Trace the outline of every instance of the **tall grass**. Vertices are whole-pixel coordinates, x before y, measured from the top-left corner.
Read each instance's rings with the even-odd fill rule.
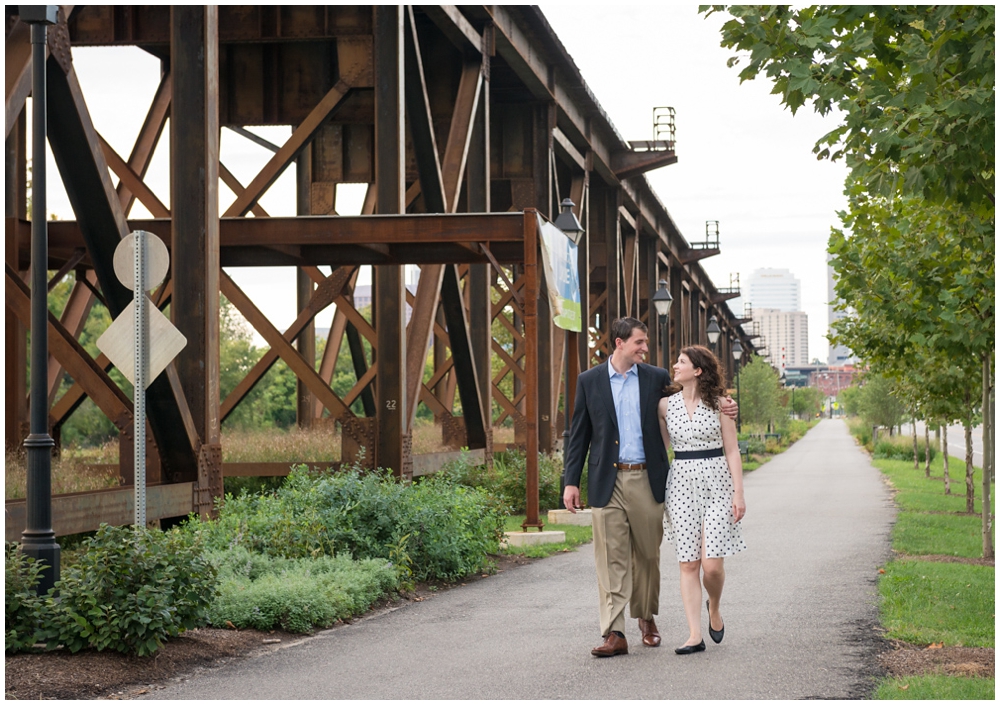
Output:
[[[273,462],[291,465],[306,462],[337,462],[342,460],[341,432],[332,424],[324,423],[311,428],[224,429],[222,435],[223,463]],[[52,493],[59,494],[105,489],[121,485],[117,467],[119,460],[119,441],[114,439],[100,446],[89,448],[67,447],[52,462]],[[7,452],[5,456],[5,499],[18,499],[25,497],[26,479],[26,460],[24,454]],[[419,420],[413,427],[412,450],[418,454],[440,452],[449,449],[443,442],[441,427],[433,422]],[[499,444],[514,443],[514,428],[495,428],[494,442]]]
[[[112,461],[110,444],[83,452],[72,451],[63,453],[61,457],[52,459],[51,472],[53,494],[61,494],[88,491],[120,486],[118,467],[108,468],[107,464],[117,463],[118,449],[115,440]],[[27,461],[23,453],[5,452],[5,499],[19,499],[25,497]]]

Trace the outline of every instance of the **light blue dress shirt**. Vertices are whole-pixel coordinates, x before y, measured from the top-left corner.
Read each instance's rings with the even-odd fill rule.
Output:
[[[638,368],[635,363],[623,376],[615,371],[609,358],[608,365],[609,375],[615,408],[620,440],[619,449],[619,463],[645,463],[645,455],[642,438]]]

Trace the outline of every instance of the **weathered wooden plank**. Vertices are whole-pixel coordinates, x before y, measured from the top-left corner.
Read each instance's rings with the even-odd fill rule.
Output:
[[[115,526],[132,524],[134,519],[134,489],[129,486],[81,493],[57,495],[52,496],[52,527],[57,537],[97,530],[102,522]],[[151,521],[170,517],[185,516],[192,513],[194,482],[149,485],[146,489],[146,518]],[[25,499],[6,500],[5,533],[6,541],[18,541],[25,526]]]

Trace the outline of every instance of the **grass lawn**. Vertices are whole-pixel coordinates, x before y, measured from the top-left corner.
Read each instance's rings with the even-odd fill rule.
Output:
[[[995,647],[995,569],[991,566],[933,562],[904,557],[887,564],[879,582],[881,620],[889,638],[919,645],[942,643],[946,646]],[[911,460],[874,459],[873,464],[886,475],[897,492],[895,500],[900,510],[892,535],[893,548],[900,553],[916,556],[937,554],[977,558],[982,556],[981,511],[982,476],[979,467],[974,471],[975,515],[966,514],[965,461],[953,456],[949,460],[952,495],[944,495],[943,460],[940,454],[931,461],[931,478],[926,478],[923,463],[916,470]],[[884,679],[873,694],[874,699],[994,699],[995,679],[942,675]],[[995,508],[995,489],[990,496]]]
[[[902,700],[994,700],[995,684],[994,679],[932,675],[930,676],[912,677],[883,680],[873,695],[873,699]]]
[[[886,565],[884,574],[879,582],[879,590],[882,598],[881,611],[883,625],[888,631],[888,637],[919,645],[942,642],[947,646],[994,647],[994,567],[951,563],[940,563],[908,559],[894,561]]]
[[[982,557],[982,531],[981,518],[974,515],[963,516],[943,514],[932,514],[904,511],[900,511],[893,532],[893,547],[898,551],[913,555],[932,555],[936,554],[977,558]]]
[[[509,546],[501,551],[507,554],[517,554],[533,558],[546,557],[555,553],[573,549],[577,546],[588,543],[592,540],[592,528],[588,526],[579,526],[563,524],[551,525],[551,530],[566,531],[566,541],[559,543],[542,544],[534,546]],[[513,515],[506,518],[505,531],[521,531],[521,526],[525,519],[525,515]],[[543,514],[540,518],[541,522],[548,528],[547,517]]]
[[[966,512],[965,486],[965,463],[954,457],[950,460],[951,495],[944,495],[943,470],[942,456],[938,455],[931,461],[931,479],[926,478],[923,466],[915,470],[911,461],[876,459],[872,463],[889,477],[893,485],[900,493],[896,499],[900,509],[920,511]],[[974,472],[975,504],[975,512],[981,511],[982,470],[977,467]],[[995,498],[991,494],[992,504],[995,511]]]

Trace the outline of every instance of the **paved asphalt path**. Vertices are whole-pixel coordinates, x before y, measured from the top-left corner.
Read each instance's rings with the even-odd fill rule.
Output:
[[[863,696],[870,684],[872,625],[876,617],[874,579],[889,553],[889,530],[895,515],[887,489],[839,420],[824,420],[790,449],[745,478],[748,511],[743,535],[750,550],[726,561],[727,579],[722,609],[728,632],[720,646],[707,639],[708,652],[681,657],[672,652],[687,636],[679,595],[678,570],[672,544],[664,543],[661,607],[657,621],[665,642],[659,649],[642,646],[635,620],[628,619],[629,655],[597,660],[588,651],[600,643],[592,546],[544,559],[323,633],[297,644],[202,672],[149,693],[146,698],[193,699],[485,699],[753,699],[842,698]]]

